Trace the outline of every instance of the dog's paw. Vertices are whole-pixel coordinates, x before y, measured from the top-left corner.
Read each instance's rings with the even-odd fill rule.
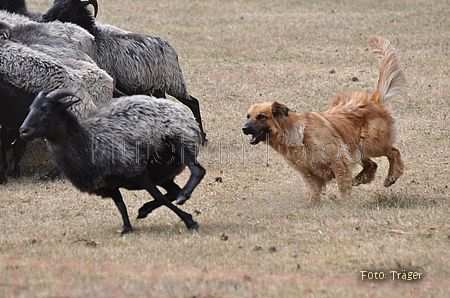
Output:
[[[320,199],[310,199],[306,205],[306,208],[312,208],[316,207],[320,205]]]
[[[358,186],[362,184],[363,183],[361,179],[359,178],[355,178],[354,180],[353,178],[352,185],[353,186]]]
[[[391,186],[392,185],[396,182],[397,179],[393,178],[391,178],[387,177],[384,181],[384,186],[387,187]]]
[[[328,199],[334,202],[338,202],[338,197],[334,194],[330,194],[332,195],[329,195]]]

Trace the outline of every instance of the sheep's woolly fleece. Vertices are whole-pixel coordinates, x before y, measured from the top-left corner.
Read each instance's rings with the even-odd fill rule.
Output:
[[[79,120],[85,132],[77,135],[77,146],[71,143],[61,144],[57,141],[48,141],[47,146],[50,154],[56,163],[70,180],[82,191],[89,191],[102,188],[105,183],[105,178],[109,176],[120,175],[131,178],[145,171],[147,164],[147,157],[161,150],[166,142],[180,145],[190,151],[193,156],[197,156],[196,152],[201,141],[201,136],[198,124],[190,112],[180,104],[166,99],[151,98],[142,94],[114,99],[101,107],[87,118]]]
[[[1,42],[0,53],[0,74],[5,82],[14,86],[23,91],[37,94],[41,91],[49,92],[58,88],[66,88],[72,90],[78,94],[83,98],[82,102],[73,106],[72,111],[79,117],[84,117],[97,107],[98,103],[102,103],[112,98],[113,88],[113,81],[106,73],[93,64],[80,61],[76,62],[69,59],[55,59],[39,51],[33,50],[23,45],[6,40]],[[88,75],[95,76],[89,80],[85,80]],[[97,80],[101,81],[93,86],[92,82]],[[69,67],[79,67],[78,69]],[[62,64],[67,63],[69,66]]]
[[[21,42],[33,48],[34,46],[38,47],[44,45],[50,45],[60,49],[59,57],[64,54],[65,51],[78,51],[85,54],[94,61],[96,61],[96,46],[94,38],[88,31],[72,23],[63,23],[58,21],[47,23],[42,23],[33,21],[26,17],[0,10],[0,20],[12,27],[13,32],[12,41]],[[89,60],[85,60],[85,57],[81,56],[80,59],[90,62]],[[16,34],[20,31],[20,35]]]
[[[117,82],[117,87],[122,90],[131,91],[135,93],[144,94],[158,89],[175,97],[188,99],[190,98],[178,60],[178,55],[174,48],[166,41],[159,37],[129,33],[113,26],[97,23],[98,32],[95,37],[98,47],[98,52],[97,61],[99,66],[107,71]],[[124,32],[119,35],[118,32]]]

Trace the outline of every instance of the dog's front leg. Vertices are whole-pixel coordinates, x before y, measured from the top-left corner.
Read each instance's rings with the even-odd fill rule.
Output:
[[[332,169],[336,179],[337,179],[338,185],[342,199],[346,200],[350,198],[352,185],[352,174],[351,172],[348,164],[342,161],[339,161],[332,164],[331,169]]]
[[[377,164],[368,158],[364,159],[362,159],[361,163],[363,167],[363,168],[360,173],[358,173],[356,177],[353,180],[352,184],[353,186],[357,186],[361,184],[367,184],[371,182],[375,179],[375,175],[377,170]]]
[[[320,198],[322,191],[323,191],[326,184],[326,181],[322,178],[312,173],[307,173],[303,174],[302,172],[304,180],[307,184],[309,191],[309,199],[308,206],[312,206],[317,204],[320,202]]]

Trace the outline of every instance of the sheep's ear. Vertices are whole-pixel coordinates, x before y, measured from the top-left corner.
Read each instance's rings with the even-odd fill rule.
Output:
[[[288,116],[289,108],[283,103],[275,101],[272,105],[272,114],[273,114],[275,118],[279,118],[281,116]]]
[[[98,4],[97,0],[89,0],[85,2],[87,4],[85,5],[92,4],[94,8],[94,18],[96,18],[98,11]]]

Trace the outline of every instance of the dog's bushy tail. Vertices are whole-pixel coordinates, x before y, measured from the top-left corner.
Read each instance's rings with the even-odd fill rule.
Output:
[[[378,36],[370,36],[367,41],[369,48],[375,56],[379,59],[380,65],[380,74],[376,90],[372,96],[371,99],[381,105],[384,105],[390,101],[395,95],[403,95],[406,90],[406,81],[404,72],[399,65],[395,50],[388,40]]]

